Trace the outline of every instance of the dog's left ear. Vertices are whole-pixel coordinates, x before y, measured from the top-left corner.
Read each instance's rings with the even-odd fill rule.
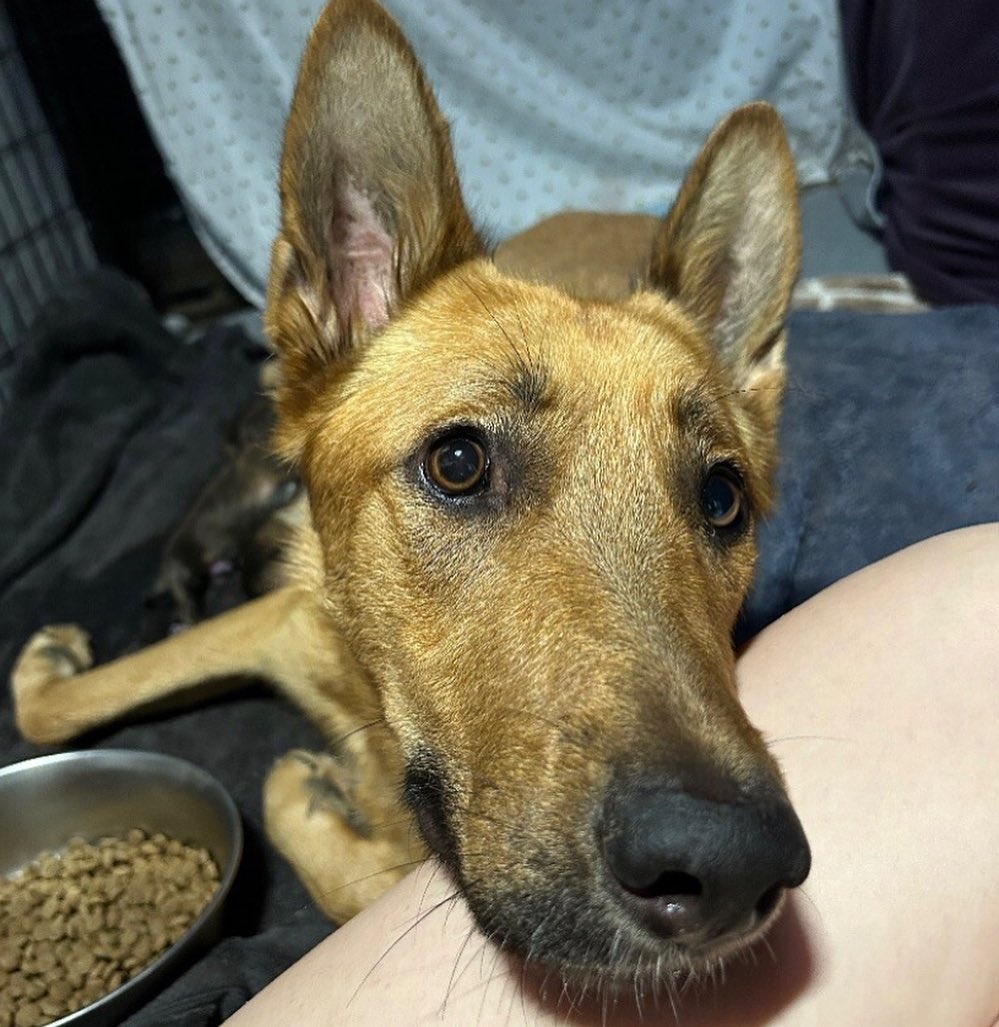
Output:
[[[285,137],[281,168],[281,229],[274,247],[268,295],[267,327],[280,352],[284,399],[297,390],[304,397],[317,376],[353,353],[390,320],[403,304],[443,272],[482,253],[484,249],[463,203],[447,126],[416,57],[393,19],[372,0],[330,0],[311,33],[303,58]]]
[[[647,272],[648,284],[676,299],[715,345],[753,417],[755,430],[770,438],[775,432],[784,377],[785,321],[800,259],[800,232],[795,165],[779,114],[767,103],[752,103],[736,110],[713,131],[684,182],[676,202],[658,232]]]

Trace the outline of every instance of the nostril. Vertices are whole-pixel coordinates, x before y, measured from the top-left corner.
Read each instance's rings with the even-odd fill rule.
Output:
[[[756,904],[755,911],[759,922],[766,920],[774,911],[782,895],[783,889],[781,885],[773,885],[762,894]]]
[[[691,874],[680,871],[666,871],[658,876],[650,885],[637,888],[628,888],[632,893],[645,898],[689,897],[700,896],[703,892],[703,887],[700,881]]]
[[[702,897],[704,888],[699,878],[682,871],[670,870],[659,874],[649,885],[638,885],[621,882],[628,893],[640,902],[641,916],[649,928],[655,933],[665,938],[678,938],[690,935],[700,930],[703,925]]]

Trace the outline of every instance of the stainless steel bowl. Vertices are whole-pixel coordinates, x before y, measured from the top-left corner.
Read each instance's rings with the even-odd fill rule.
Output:
[[[9,873],[34,860],[41,851],[59,849],[77,834],[94,840],[107,835],[120,835],[132,827],[162,833],[209,850],[220,870],[220,886],[206,908],[178,941],[135,977],[89,1006],[54,1022],[50,1027],[111,1027],[163,987],[177,971],[221,935],[223,903],[235,877],[242,851],[242,826],[236,806],[224,788],[207,772],[183,760],[154,753],[124,750],[87,750],[40,757],[0,769],[0,873]]]

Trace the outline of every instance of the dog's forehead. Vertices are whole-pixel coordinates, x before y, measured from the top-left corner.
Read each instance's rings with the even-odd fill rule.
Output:
[[[361,415],[369,396],[379,409],[366,412],[384,420],[385,410],[392,408],[399,430],[508,413],[515,417],[556,407],[586,415],[598,412],[640,418],[644,412],[659,420],[709,416],[718,366],[710,347],[676,306],[652,295],[640,295],[625,303],[611,304],[576,299],[558,290],[506,278],[487,265],[472,266],[451,274],[413,304],[371,346],[348,387],[350,404]]]

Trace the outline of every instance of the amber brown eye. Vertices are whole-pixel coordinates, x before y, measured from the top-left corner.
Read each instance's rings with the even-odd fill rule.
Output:
[[[426,475],[437,488],[450,495],[460,495],[470,493],[484,481],[488,467],[488,462],[485,449],[481,443],[465,435],[455,435],[441,440],[431,448],[425,462]]]
[[[731,467],[725,464],[719,464],[709,470],[702,485],[701,496],[701,506],[705,517],[712,527],[722,530],[731,530],[740,527],[745,517],[745,498],[741,482],[737,472]]]

